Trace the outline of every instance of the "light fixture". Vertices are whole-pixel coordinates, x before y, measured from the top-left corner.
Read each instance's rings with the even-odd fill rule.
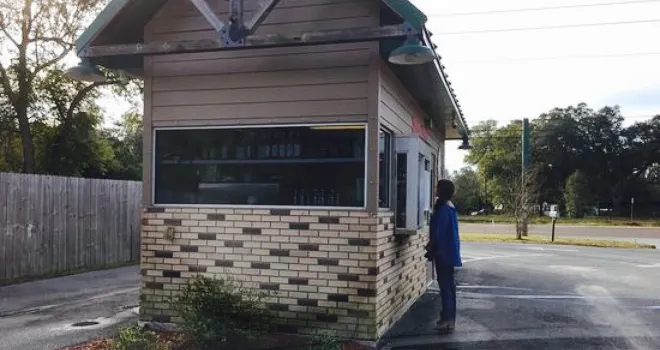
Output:
[[[75,66],[68,69],[65,74],[69,77],[73,79],[81,81],[96,82],[103,82],[107,81],[107,79],[103,72],[94,64],[89,61],[90,60],[83,59],[79,64]]]
[[[389,57],[389,62],[394,64],[403,65],[414,65],[423,64],[431,62],[435,59],[435,55],[433,49],[430,48],[421,44],[419,39],[415,37],[409,37],[404,43],[404,44],[392,51]]]
[[[468,150],[472,149],[472,146],[470,145],[467,137],[464,137],[463,140],[462,144],[457,148],[460,150]]]

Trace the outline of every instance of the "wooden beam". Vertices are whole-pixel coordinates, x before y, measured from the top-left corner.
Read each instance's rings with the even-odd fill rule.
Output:
[[[220,32],[226,25],[218,18],[210,7],[205,0],[189,0],[193,4],[212,26],[216,32]]]
[[[280,0],[262,0],[257,9],[253,15],[245,24],[245,28],[248,34],[249,35],[253,34],[256,30],[263,22],[271,12],[275,6],[279,3]]]
[[[392,25],[372,28],[361,28],[305,32],[295,36],[273,34],[247,37],[244,46],[226,46],[222,39],[206,39],[196,40],[152,42],[145,44],[140,43],[130,44],[91,46],[84,49],[80,52],[79,57],[84,58],[95,58],[126,55],[152,55],[177,54],[227,50],[297,46],[304,46],[374,41],[396,38],[404,38],[409,35],[413,34],[402,25]]]

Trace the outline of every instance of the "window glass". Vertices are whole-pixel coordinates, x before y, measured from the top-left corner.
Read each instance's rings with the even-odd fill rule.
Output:
[[[391,177],[392,152],[391,150],[391,132],[381,129],[379,136],[379,208],[390,208]]]
[[[363,207],[365,202],[365,125],[332,125],[328,126],[301,126],[219,129],[198,129],[156,130],[155,139],[154,199],[156,204],[210,204],[233,205],[346,207]]]

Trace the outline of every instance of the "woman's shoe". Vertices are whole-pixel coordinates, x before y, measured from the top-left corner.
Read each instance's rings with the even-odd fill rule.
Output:
[[[453,322],[440,320],[436,323],[435,330],[436,330],[443,333],[452,333],[455,329],[455,325]]]

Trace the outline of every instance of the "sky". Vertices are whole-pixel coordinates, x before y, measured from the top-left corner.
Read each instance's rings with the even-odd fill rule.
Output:
[[[438,46],[438,50],[461,105],[469,126],[483,120],[493,119],[506,123],[514,119],[533,118],[555,107],[565,107],[583,102],[596,109],[608,105],[619,105],[628,124],[647,119],[660,112],[660,41],[656,38],[660,30],[660,1],[653,0],[412,0],[429,18],[428,27],[434,35],[432,39]],[[450,172],[464,167],[463,158],[466,152],[457,150],[458,142],[447,142],[446,166]],[[577,5],[588,6],[536,11],[510,11],[512,10]],[[503,30],[510,29],[548,27],[571,26],[567,28],[528,30]],[[627,22],[629,24],[582,26],[588,24]],[[591,5],[624,2],[618,5],[596,6]],[[497,12],[485,14],[473,14],[476,12]],[[455,15],[458,13],[471,13],[471,15]]]

